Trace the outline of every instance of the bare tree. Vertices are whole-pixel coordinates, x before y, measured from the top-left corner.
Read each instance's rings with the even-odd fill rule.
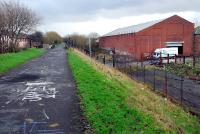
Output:
[[[36,27],[39,22],[40,19],[39,18],[32,10],[18,3],[12,2],[7,2],[3,1],[5,2],[0,2],[1,16],[0,14],[1,19],[0,26],[1,30],[0,32],[2,36],[0,37],[2,42],[4,42],[0,44],[6,48],[8,47],[9,49],[9,51],[16,51],[18,48],[18,41],[20,36],[28,33]]]
[[[88,36],[75,33],[64,37],[64,42],[69,46],[73,46],[78,48],[83,49],[88,52],[89,52],[89,37],[90,39],[91,47],[91,51],[95,52],[99,50],[99,46],[97,42],[97,40],[99,36],[99,34],[97,33],[90,33]]]
[[[97,34],[99,33],[93,32],[88,35],[90,38],[96,39],[101,35]]]
[[[4,52],[6,48],[6,44],[8,44],[4,41],[6,41],[6,35],[5,37],[6,29],[6,21],[7,23],[6,19],[6,15],[5,11],[3,7],[3,5],[4,4],[0,3],[0,52]]]
[[[195,27],[195,28],[199,26],[200,24],[200,19],[198,18],[194,18],[193,20]]]
[[[69,45],[73,45],[79,48],[85,49],[83,48],[85,48],[87,44],[87,40],[88,40],[86,36],[84,35],[82,35],[75,33],[74,34],[66,36],[65,38],[64,36],[64,41],[72,44]],[[69,39],[70,42],[68,42]]]

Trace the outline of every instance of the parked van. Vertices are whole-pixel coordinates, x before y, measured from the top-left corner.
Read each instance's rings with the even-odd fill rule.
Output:
[[[178,55],[178,48],[177,47],[173,47],[171,48],[159,48],[154,51],[153,58],[157,59],[161,57],[164,58],[168,56],[169,53],[169,57],[175,57],[173,56]]]

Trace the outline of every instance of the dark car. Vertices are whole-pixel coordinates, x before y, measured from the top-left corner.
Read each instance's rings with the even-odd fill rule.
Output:
[[[153,59],[152,60],[151,59],[149,63],[151,64],[149,65],[161,65],[161,60],[159,59]]]
[[[51,49],[54,49],[55,47],[54,43],[53,45],[50,46]]]

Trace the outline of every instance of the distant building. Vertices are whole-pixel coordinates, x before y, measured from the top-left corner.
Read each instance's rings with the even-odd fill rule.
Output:
[[[42,42],[36,41],[34,41],[30,40],[30,47],[37,48],[43,48],[44,47]]]
[[[194,24],[185,19],[180,17],[180,16],[175,15],[166,19],[149,22],[141,24],[118,29],[111,32],[101,37],[100,38],[100,47],[106,49],[111,49],[115,48],[116,52],[119,53],[129,54],[134,56],[138,59],[143,59],[145,53],[153,53],[156,48],[177,47],[178,49],[178,53],[181,55],[189,55],[193,54],[193,42]]]
[[[27,35],[21,35],[21,37],[20,35],[18,39],[17,42],[18,40],[18,45],[20,49],[27,48],[31,46],[29,45],[30,43],[29,39]]]

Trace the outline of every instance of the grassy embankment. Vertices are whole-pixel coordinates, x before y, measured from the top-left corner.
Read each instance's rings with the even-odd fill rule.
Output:
[[[157,95],[142,85],[137,83],[121,73],[117,70],[111,69],[90,59],[85,55],[75,50],[76,51],[69,51],[69,60],[72,71],[77,84],[78,89],[85,116],[87,117],[95,133],[103,133],[101,134],[110,133],[149,133],[147,134],[156,133],[191,133],[195,134],[200,133],[200,126],[197,118],[184,111],[182,108],[173,104],[160,96]]]
[[[44,53],[44,49],[40,49],[30,48],[32,49],[28,49],[17,53],[10,53],[4,54],[0,54],[0,73],[2,73],[6,72],[15,67],[26,62],[27,61],[31,59],[39,56],[43,54]]]

